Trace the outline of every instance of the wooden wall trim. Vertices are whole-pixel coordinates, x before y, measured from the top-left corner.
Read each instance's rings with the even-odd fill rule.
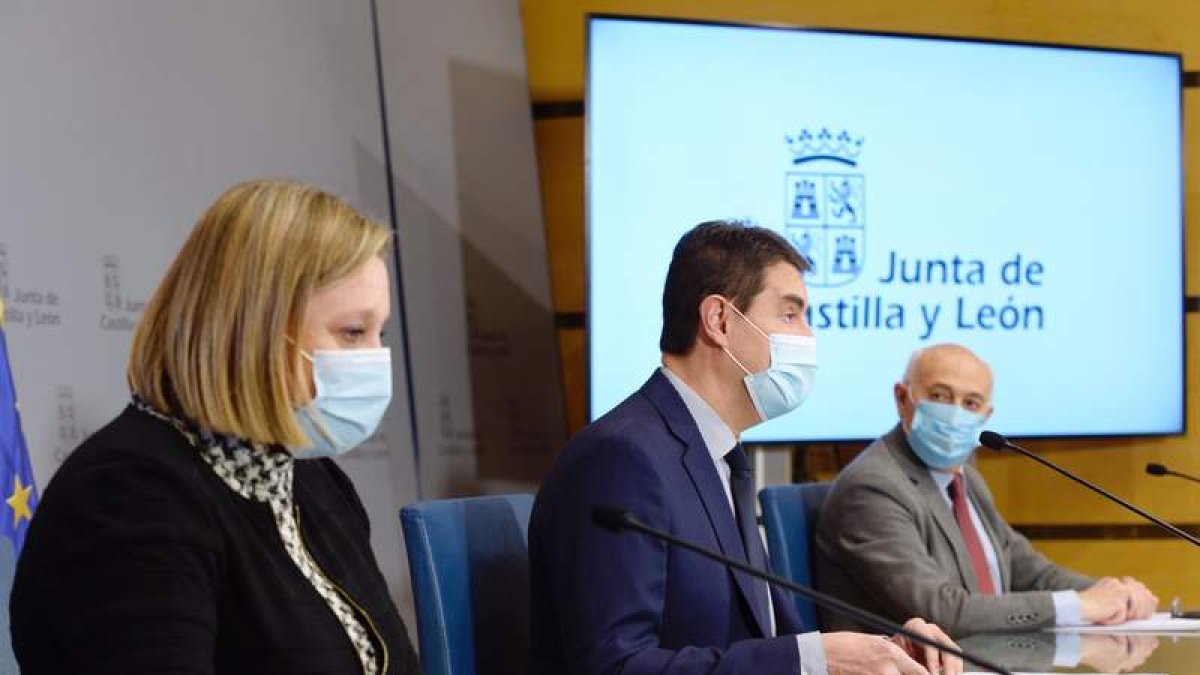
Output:
[[[1175,539],[1173,535],[1151,524],[1092,523],[1084,524],[1028,524],[1012,524],[1013,528],[1031,540],[1115,540],[1148,539],[1152,540]],[[1200,523],[1176,523],[1177,527],[1193,535],[1200,536]]]

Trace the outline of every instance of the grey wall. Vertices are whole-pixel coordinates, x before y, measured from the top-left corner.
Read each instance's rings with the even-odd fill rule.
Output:
[[[9,351],[35,473],[42,488],[75,445],[114,416],[129,399],[123,375],[131,333],[144,304],[199,214],[228,185],[257,176],[292,176],[335,192],[382,220],[391,216],[372,3],[368,0],[110,0],[104,3],[0,0],[0,244],[0,293],[7,299]],[[415,639],[409,584],[397,517],[399,507],[418,498],[532,486],[564,438],[563,413],[517,0],[377,0],[401,262],[388,341],[395,350],[395,398],[381,430],[373,440],[341,463],[356,483],[371,516],[375,552]]]
[[[531,490],[565,439],[565,423],[538,183],[518,0],[407,0],[380,3],[380,23],[385,86],[405,281],[422,485],[429,497],[492,491]]]
[[[77,442],[113,417],[129,400],[124,373],[131,331],[144,303],[198,216],[219,193],[237,181],[258,176],[292,176],[334,191],[379,218],[388,217],[387,186],[369,3],[263,0],[36,2],[0,0],[0,80],[4,93],[0,116],[0,193],[6,206],[0,213],[0,277],[7,280],[9,350],[35,472],[42,487]],[[396,358],[396,397],[378,438],[342,463],[357,484],[371,515],[376,554],[401,605],[408,605],[408,583],[395,513],[416,495],[403,358]],[[402,353],[399,311],[389,342]]]

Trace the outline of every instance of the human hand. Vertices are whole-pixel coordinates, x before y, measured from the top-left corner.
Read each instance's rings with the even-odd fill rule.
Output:
[[[944,653],[934,648],[916,643],[901,635],[892,636],[892,641],[902,648],[912,658],[925,666],[931,673],[945,675],[960,675],[963,671],[963,664],[960,658],[953,655]],[[941,628],[920,618],[912,618],[904,624],[905,628],[924,637],[954,647],[958,647]]]
[[[929,671],[911,658],[901,647],[890,639],[883,636],[849,632],[837,632],[835,633],[822,633],[821,637],[829,675],[930,675]]]
[[[1131,603],[1129,587],[1121,581],[1110,577],[1105,577],[1098,581],[1089,588],[1079,593],[1081,602],[1082,618],[1091,623],[1103,625],[1110,625],[1122,623],[1126,620],[1129,613]]]
[[[1158,640],[1150,635],[1085,634],[1081,636],[1081,662],[1099,672],[1128,672],[1140,667],[1158,646]]]
[[[1150,617],[1157,609],[1159,600],[1143,583],[1134,578],[1126,576],[1120,580],[1129,591],[1129,608],[1126,620],[1144,619]]]

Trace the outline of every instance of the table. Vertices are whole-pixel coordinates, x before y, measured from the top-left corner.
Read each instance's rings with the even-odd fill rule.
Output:
[[[1089,634],[1038,632],[977,635],[957,641],[962,648],[1015,672],[1130,673],[1160,673],[1170,675],[1192,675],[1200,673],[1200,632],[1165,634],[1141,633],[1117,633]],[[978,671],[977,667],[967,664],[966,671]]]

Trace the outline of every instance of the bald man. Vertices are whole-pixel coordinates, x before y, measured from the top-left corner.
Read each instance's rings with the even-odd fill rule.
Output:
[[[992,412],[992,374],[988,365],[964,346],[945,344],[922,349],[912,356],[902,381],[892,387],[900,423],[873,443],[839,475],[821,511],[818,525],[816,579],[821,590],[894,619],[921,615],[956,637],[999,630],[1025,630],[1085,622],[1112,624],[1151,615],[1158,600],[1142,583],[1130,578],[1094,580],[1051,563],[1002,519],[982,477],[968,462],[976,449],[978,434]],[[822,613],[824,630],[862,629],[846,617]]]

